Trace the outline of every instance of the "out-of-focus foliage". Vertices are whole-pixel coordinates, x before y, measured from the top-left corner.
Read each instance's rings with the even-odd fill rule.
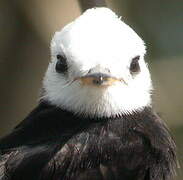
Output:
[[[49,61],[49,43],[54,32],[61,29],[63,26],[81,14],[79,3],[75,0],[57,0],[53,1],[45,0],[29,0],[31,1],[15,0],[10,1],[4,0],[0,0],[0,88],[1,92],[0,103],[0,136],[4,135],[26,116],[36,105],[43,76]],[[147,58],[151,72],[155,91],[153,96],[156,109],[168,124],[177,143],[180,164],[182,163],[183,147],[182,143],[183,133],[183,73],[182,69],[183,65],[183,0],[140,0],[136,1],[132,0],[107,0],[108,6],[121,16],[124,21],[132,27],[145,40],[147,47]],[[182,180],[183,177],[180,168],[177,180]]]

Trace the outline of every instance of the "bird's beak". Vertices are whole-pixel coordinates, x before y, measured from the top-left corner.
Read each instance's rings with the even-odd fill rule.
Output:
[[[124,80],[123,79],[119,79],[111,76],[109,74],[99,73],[90,73],[92,74],[88,74],[84,76],[77,78],[75,79],[82,81],[80,82],[84,85],[92,85],[101,87],[101,86],[103,87],[110,86],[117,82],[122,82],[122,81],[126,84]]]

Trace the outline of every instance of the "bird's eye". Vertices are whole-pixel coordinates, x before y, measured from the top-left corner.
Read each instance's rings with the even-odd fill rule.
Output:
[[[57,57],[57,61],[56,66],[55,68],[58,73],[63,73],[67,72],[68,67],[67,64],[67,60],[65,56],[59,54],[55,57]]]
[[[133,58],[130,65],[130,72],[132,73],[136,73],[140,71],[140,67],[139,62],[140,56],[137,56]]]

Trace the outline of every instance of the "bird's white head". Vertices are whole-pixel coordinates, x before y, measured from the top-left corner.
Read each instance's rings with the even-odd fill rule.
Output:
[[[150,75],[147,65],[144,60],[145,50],[145,45],[141,38],[127,25],[108,8],[94,8],[88,10],[82,15],[74,21],[66,26],[60,31],[55,33],[51,43],[51,60],[43,82],[44,93],[42,99],[49,101],[52,104],[69,111],[91,117],[105,117],[118,116],[135,112],[136,111],[140,111],[147,106],[151,106],[151,91],[152,87]]]

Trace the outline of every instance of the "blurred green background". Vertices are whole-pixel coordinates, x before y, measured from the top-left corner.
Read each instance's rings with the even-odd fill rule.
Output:
[[[8,132],[30,112],[36,105],[42,83],[42,79],[46,70],[49,60],[49,45],[51,38],[55,31],[59,30],[69,22],[73,20],[81,14],[81,10],[77,0],[56,0],[52,1],[48,0],[31,0],[27,1],[21,0],[0,0],[0,92],[0,137]],[[132,0],[107,0],[108,6],[112,9],[145,40],[147,47],[147,54],[146,59],[149,64],[152,76],[155,91],[153,95],[154,102],[154,106],[164,120],[169,126],[176,141],[180,164],[182,166],[183,159],[182,155],[183,147],[183,72],[183,0],[140,0],[136,1]],[[178,172],[177,180],[182,180],[183,175],[181,167]]]

